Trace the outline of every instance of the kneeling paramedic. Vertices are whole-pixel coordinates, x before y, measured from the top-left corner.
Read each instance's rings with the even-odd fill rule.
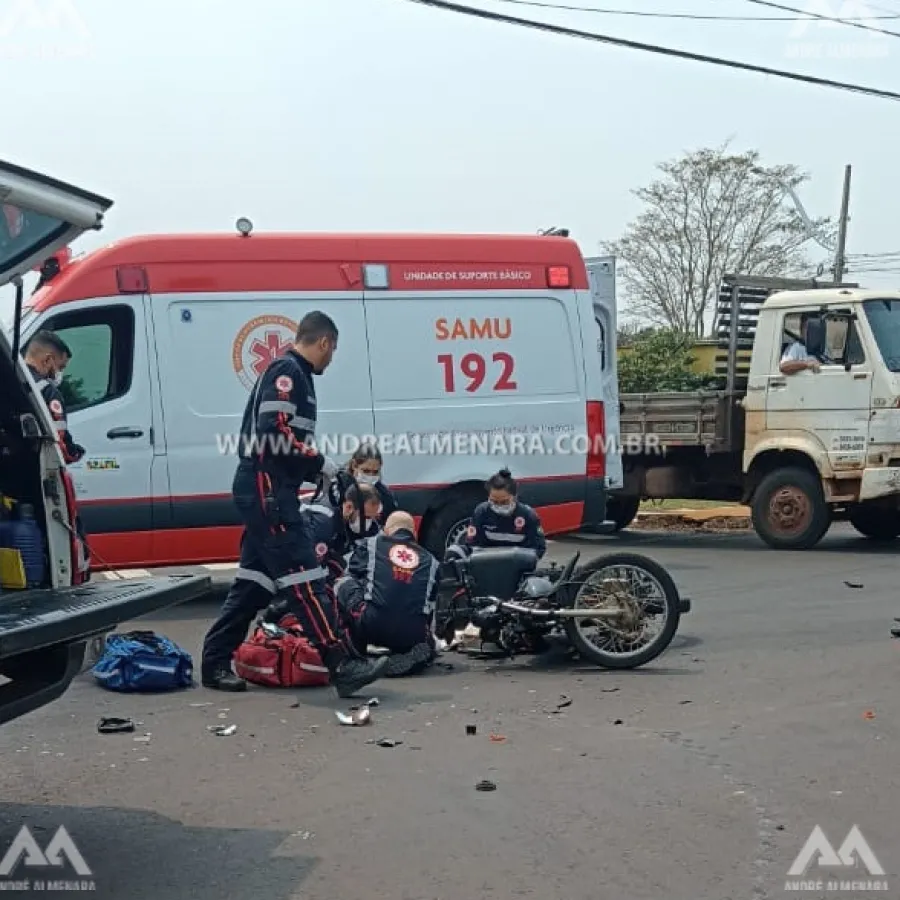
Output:
[[[340,622],[337,606],[326,587],[326,570],[318,565],[314,539],[309,521],[302,515],[298,494],[302,484],[315,482],[320,475],[333,479],[338,467],[315,449],[316,397],[313,376],[324,373],[337,347],[338,329],[324,312],[308,313],[300,322],[293,347],[271,363],[258,380],[247,402],[241,427],[240,460],[233,484],[233,497],[244,526],[238,572],[218,620],[211,626],[204,643],[201,673],[203,686],[226,691],[244,691],[247,684],[232,672],[231,659],[257,614],[281,594],[329,671],[331,681],[340,696],[349,697],[378,677],[384,665],[361,658]]]
[[[317,563],[326,570],[326,588],[332,592],[336,583],[345,573],[347,556],[351,545],[365,529],[366,524],[377,519],[381,510],[380,498],[374,488],[366,485],[350,485],[346,490],[343,502],[339,504],[340,515],[332,507],[314,503],[301,506],[301,514],[308,523],[314,541]],[[291,612],[291,603],[286,599],[280,599],[272,603],[263,613],[263,621],[278,624]],[[363,511],[362,518],[359,512],[361,506]]]
[[[438,561],[416,542],[414,521],[408,513],[399,511],[389,515],[383,533],[358,543],[354,549],[348,568],[348,575],[337,584],[338,602],[347,619],[359,652],[365,653],[369,644],[386,647],[390,653],[384,674],[390,678],[412,674],[425,668],[433,661],[435,654],[432,626],[440,580]]]

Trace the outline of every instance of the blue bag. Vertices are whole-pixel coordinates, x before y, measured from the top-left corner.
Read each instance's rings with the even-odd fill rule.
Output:
[[[92,673],[99,684],[110,690],[122,692],[159,692],[176,690],[193,686],[193,661],[191,655],[164,636],[151,631],[134,631],[126,633],[113,633],[108,636],[104,653],[93,668]]]

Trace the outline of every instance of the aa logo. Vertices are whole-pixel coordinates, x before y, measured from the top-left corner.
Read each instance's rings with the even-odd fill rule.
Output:
[[[804,877],[814,863],[821,868],[856,868],[861,863],[871,876],[884,876],[886,873],[857,825],[853,825],[843,842],[836,851],[821,828],[817,824],[787,874],[792,877]]]
[[[22,862],[28,868],[63,868],[67,862],[77,875],[84,877],[92,876],[92,872],[64,826],[60,827],[44,850],[39,846],[27,825],[21,828],[0,863],[0,876],[10,876]]]

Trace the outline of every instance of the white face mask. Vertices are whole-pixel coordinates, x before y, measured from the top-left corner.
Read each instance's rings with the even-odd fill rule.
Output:
[[[50,380],[55,386],[59,387],[63,382],[64,376],[62,372],[57,372]]]
[[[509,516],[514,512],[516,504],[514,502],[509,504],[503,505],[492,503],[489,504],[491,511],[502,516]]]
[[[355,477],[358,483],[372,486],[376,485],[380,480],[380,476],[363,473],[358,473]]]

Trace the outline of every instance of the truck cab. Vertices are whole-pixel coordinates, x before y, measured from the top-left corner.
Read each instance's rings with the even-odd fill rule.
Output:
[[[835,519],[848,519],[865,537],[888,540],[900,536],[900,292],[839,288],[777,292],[768,297],[760,309],[743,407],[745,411],[743,467],[748,476],[748,491],[753,497],[754,517],[765,530],[765,519],[794,534],[795,541],[804,547],[817,543]],[[786,374],[780,366],[786,350],[793,345],[817,364]]]
[[[0,332],[0,491],[3,515],[27,524],[32,540],[19,550],[11,528],[0,529],[0,674],[6,681],[0,685],[0,725],[57,699],[92,659],[104,636],[121,623],[209,592],[209,577],[167,577],[117,583],[89,583],[82,540],[76,528],[76,503],[73,482],[63,462],[52,418],[32,375],[21,359],[19,314],[22,306],[23,275],[88,229],[99,229],[112,201],[22,168],[0,161],[0,290],[9,285],[15,292],[17,313],[10,336]]]

